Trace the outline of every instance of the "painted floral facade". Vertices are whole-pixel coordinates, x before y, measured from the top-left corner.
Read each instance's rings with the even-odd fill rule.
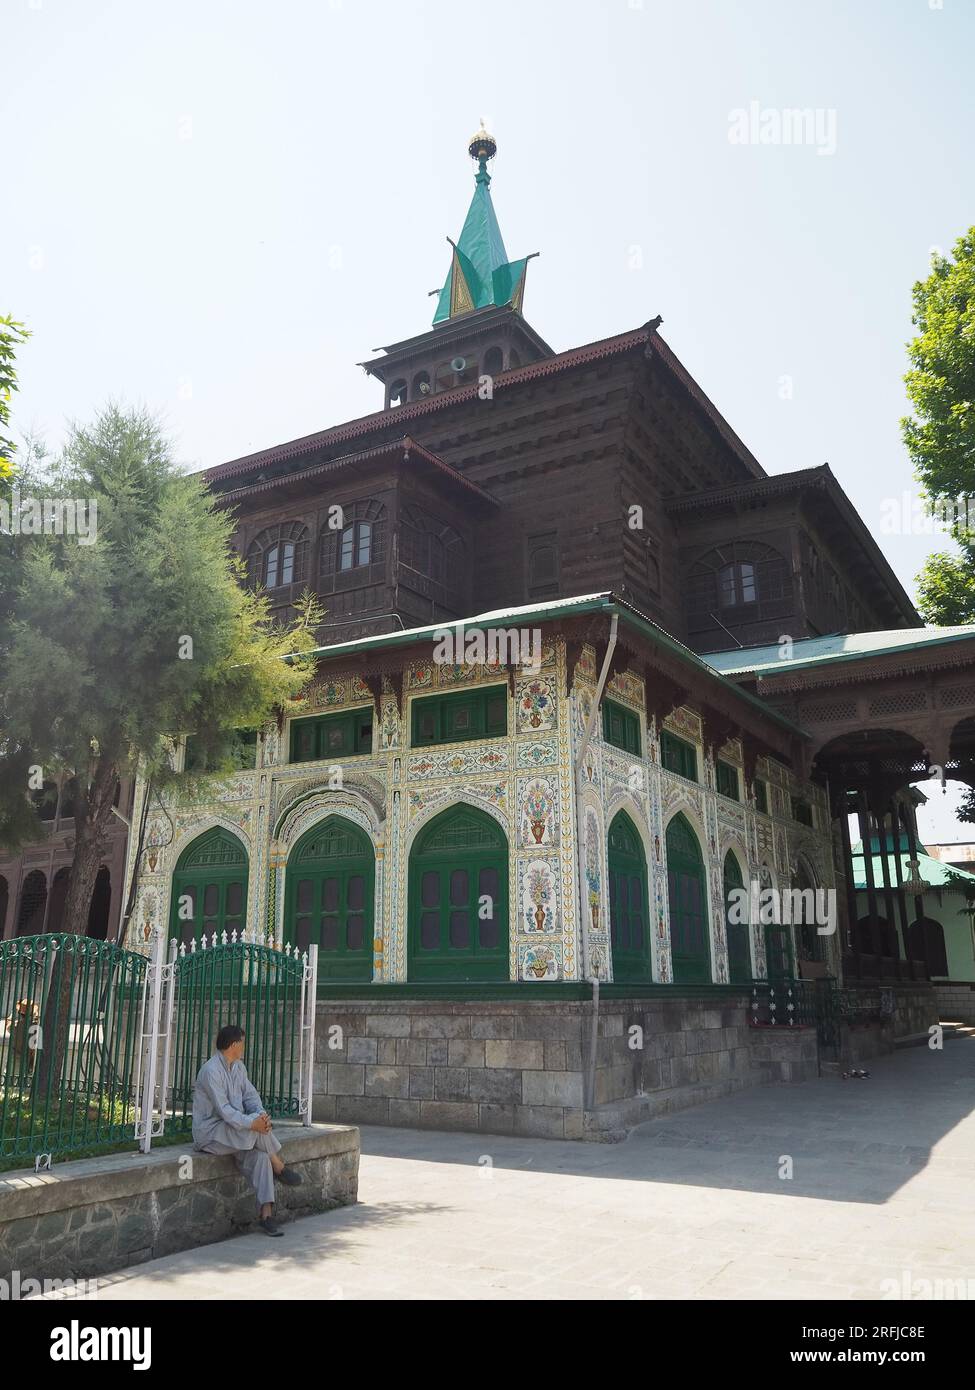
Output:
[[[200,836],[218,826],[238,837],[247,854],[247,926],[285,940],[285,883],[290,854],[305,832],[330,815],[342,816],[367,834],[375,850],[373,982],[409,981],[407,914],[410,848],[419,832],[439,813],[457,802],[478,808],[501,826],[508,842],[509,976],[511,981],[613,980],[606,836],[617,812],[624,810],[639,834],[646,859],[653,982],[670,983],[672,973],[666,855],[667,826],[682,813],[698,840],[706,871],[712,975],[715,984],[729,981],[724,922],[723,866],[729,850],[737,858],[743,881],[788,888],[800,861],[815,887],[834,887],[833,850],[824,795],[816,785],[798,787],[786,766],[761,758],[757,770],[767,785],[769,815],[761,814],[750,800],[735,801],[716,792],[714,764],[702,746],[702,722],[693,709],[679,708],[664,726],[696,746],[700,781],[694,783],[661,768],[659,731],[647,716],[643,678],[627,670],[610,678],[605,694],[640,719],[641,755],[608,745],[597,718],[582,775],[582,807],[577,806],[573,762],[596,691],[597,673],[593,648],[584,646],[566,697],[566,644],[558,635],[544,643],[539,671],[512,677],[506,735],[419,749],[410,747],[411,701],[420,696],[509,681],[507,669],[415,663],[404,670],[402,708],[386,676],[373,725],[373,752],[345,758],[338,770],[328,761],[288,763],[289,728],[272,725],[259,737],[254,769],[214,784],[212,799],[195,805],[154,800],[149,810],[133,931],[143,941],[158,927],[170,934],[171,878],[182,853]],[[373,704],[373,697],[363,680],[352,674],[313,684],[306,697],[306,714],[332,713]],[[812,829],[791,819],[790,797],[800,791],[815,809]],[[751,944],[753,974],[767,974],[762,927],[754,926]],[[732,742],[721,751],[722,760],[742,767],[740,749]],[[134,824],[139,822],[145,785],[137,786]],[[128,872],[131,877],[135,847],[130,844]]]

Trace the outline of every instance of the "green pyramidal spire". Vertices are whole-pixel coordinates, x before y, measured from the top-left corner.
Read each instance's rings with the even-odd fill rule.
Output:
[[[521,308],[528,257],[512,262],[508,259],[490,195],[491,178],[487,171],[487,163],[496,153],[496,142],[482,127],[469,143],[469,155],[478,162],[475,190],[458,244],[452,243],[453,255],[446,283],[440,293],[434,324],[483,308],[510,304],[515,310]]]

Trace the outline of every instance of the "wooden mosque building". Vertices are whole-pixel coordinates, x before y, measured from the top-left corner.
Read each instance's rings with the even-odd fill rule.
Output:
[[[858,841],[888,833],[917,844],[909,786],[935,764],[972,785],[975,774],[975,629],[926,630],[871,533],[827,465],[770,477],[665,343],[658,318],[594,343],[555,353],[523,315],[529,257],[509,259],[491,198],[492,137],[481,129],[470,143],[475,189],[429,329],[362,364],[382,393],[376,412],[211,468],[207,483],[237,518],[235,547],[283,617],[307,587],[324,601],[317,674],[298,714],[257,732],[235,776],[214,785],[208,801],[150,810],[137,875],[139,934],[258,930],[283,943],[318,946],[321,1024],[340,1022],[341,1048],[318,1054],[315,1113],[328,1118],[577,1137],[618,1132],[649,1114],[756,1082],[800,1077],[937,1020],[924,933],[924,892],[910,875],[870,883],[865,914],[851,876],[849,816],[859,816]],[[834,915],[733,912],[736,888],[756,901],[834,904]],[[182,921],[175,903],[189,895],[195,915]]]

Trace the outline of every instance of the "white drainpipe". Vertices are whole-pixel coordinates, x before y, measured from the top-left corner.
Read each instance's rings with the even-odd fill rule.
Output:
[[[582,794],[585,760],[617,641],[618,613],[613,611],[609,639],[593,702],[574,763],[578,884],[578,904],[581,938],[583,979],[590,979],[593,987],[593,1009],[589,1064],[587,1070],[587,1085],[584,1103],[586,1110],[594,1107],[594,1078],[598,1032],[598,979],[592,976],[590,963],[585,862],[584,806]]]

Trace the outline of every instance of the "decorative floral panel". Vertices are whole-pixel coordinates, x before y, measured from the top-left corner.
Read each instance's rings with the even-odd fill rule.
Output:
[[[516,689],[518,729],[521,732],[542,732],[555,729],[557,725],[557,715],[558,701],[553,680],[545,677],[538,677],[519,684]]]
[[[521,809],[521,845],[533,847],[558,844],[558,796],[557,781],[547,778],[534,778],[520,783],[519,794]]]
[[[520,931],[543,934],[556,932],[560,929],[558,865],[554,862],[540,858],[519,860],[519,897],[521,908]]]

